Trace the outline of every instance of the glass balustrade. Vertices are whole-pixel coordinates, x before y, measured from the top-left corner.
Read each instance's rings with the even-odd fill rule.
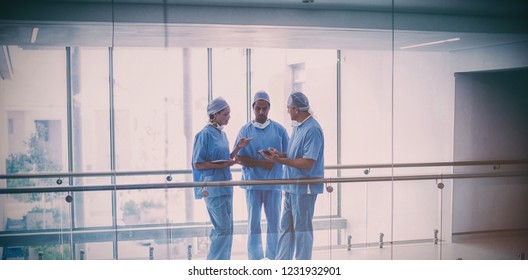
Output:
[[[146,173],[143,177],[159,178],[159,182],[140,184],[107,184],[76,186],[61,186],[56,183],[37,186],[24,186],[14,189],[3,189],[0,194],[7,217],[6,229],[0,232],[0,239],[4,259],[157,259],[198,260],[206,258],[210,245],[209,234],[212,227],[203,201],[194,199],[188,204],[183,199],[184,191],[197,184],[183,180],[184,176],[158,174],[154,175]],[[325,183],[325,192],[318,195],[313,223],[314,233],[313,259],[326,260],[381,260],[454,259],[456,253],[450,249],[452,235],[451,198],[453,182],[490,182],[509,185],[515,182],[521,182],[526,175],[526,162],[516,162],[502,161],[503,170],[494,169],[501,161],[475,166],[480,172],[455,173],[439,172],[454,166],[447,163],[442,166],[427,166],[408,168],[371,168],[367,166],[351,169],[346,167],[330,166],[326,168],[329,174],[341,171],[341,176],[319,179]],[[234,207],[234,227],[232,259],[247,259],[247,213],[243,207]],[[69,196],[89,195],[107,197],[109,193],[115,193],[115,201],[101,200],[87,211],[80,212],[84,215],[75,220],[84,220],[82,224],[72,222],[71,215],[81,215],[75,211],[77,201]],[[234,204],[246,205],[241,189],[235,185]],[[37,180],[38,174],[6,179],[11,180]],[[189,217],[186,209],[189,205],[193,210],[193,216]],[[41,197],[39,201],[22,200],[29,197]],[[263,230],[264,245],[266,240],[266,234]],[[266,223],[264,218],[262,222],[264,230]],[[66,172],[61,177],[69,177]]]
[[[158,20],[153,23],[114,21],[114,16],[127,17],[126,11],[107,3],[110,12],[98,19],[107,23],[61,22],[40,26],[40,39],[31,43],[12,41],[1,35],[0,126],[0,249],[3,259],[206,259],[210,245],[209,233],[212,227],[204,201],[193,199],[191,157],[194,135],[208,123],[207,102],[222,95],[231,106],[231,119],[224,130],[232,147],[241,126],[254,119],[251,100],[255,91],[266,90],[272,99],[269,118],[282,124],[291,136],[291,118],[285,107],[291,91],[304,91],[309,98],[313,115],[323,127],[325,138],[325,193],[318,195],[315,209],[313,258],[322,260],[351,259],[464,259],[453,250],[453,242],[469,234],[526,230],[526,203],[527,115],[526,31],[469,16],[399,12],[406,9],[400,1],[383,1],[390,10],[371,12],[350,27],[247,26],[169,24]],[[232,259],[247,259],[248,221],[245,195],[238,182],[234,186],[233,207],[234,229]],[[232,167],[233,181],[241,181],[240,165]],[[43,36],[56,33],[68,38],[48,37]],[[468,258],[489,258],[478,254]],[[20,30],[29,30],[25,22]],[[262,218],[263,233],[267,222]]]

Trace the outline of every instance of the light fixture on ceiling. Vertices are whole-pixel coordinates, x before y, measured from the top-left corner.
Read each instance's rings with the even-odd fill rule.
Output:
[[[314,3],[314,0],[302,0],[303,5],[304,4],[307,4]]]
[[[32,30],[31,41],[32,44],[35,43],[38,35],[39,29],[38,27],[34,27]]]
[[[455,38],[451,38],[449,39],[436,41],[425,43],[413,45],[408,46],[400,47],[401,50],[406,49],[414,48],[419,47],[427,46],[432,45],[444,43],[451,42],[459,41],[461,39],[457,37]]]

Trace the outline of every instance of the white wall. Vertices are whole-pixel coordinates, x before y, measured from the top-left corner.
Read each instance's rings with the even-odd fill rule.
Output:
[[[452,160],[454,84],[447,53],[409,52],[400,52],[395,54],[394,65],[394,77],[392,73],[392,54],[388,51],[343,51],[344,61],[342,69],[343,143],[343,164],[396,163],[408,163],[448,161]],[[444,240],[449,240],[451,229],[451,185],[449,181],[444,181],[445,187],[441,196],[435,181],[419,181],[415,182],[388,182],[362,183],[343,185],[343,216],[347,219],[349,226],[347,234],[352,235],[353,243],[374,242],[379,241],[379,234],[383,232],[385,240],[412,240],[433,238],[435,229],[442,230]],[[394,175],[429,173],[435,174],[450,173],[451,168],[437,168],[421,169],[411,169],[395,170]],[[372,169],[368,176],[386,176],[391,174],[390,170]],[[360,171],[347,171],[343,176],[366,176]]]
[[[528,125],[526,121],[528,117],[528,69],[507,71],[472,73],[461,73],[456,75],[456,79],[455,142],[454,156],[456,160],[487,160],[500,159],[507,160],[528,159]],[[467,180],[455,180],[454,185],[454,222],[453,226],[456,233],[520,229],[528,229],[528,221],[525,216],[528,211],[528,179],[524,177],[513,177],[511,178],[487,178]],[[474,172],[489,173],[526,170],[528,166],[517,166],[507,165],[501,166],[498,170],[489,165],[478,167],[459,167],[454,170],[458,172]]]
[[[457,113],[458,133],[455,139],[455,160],[465,160],[472,159],[477,160],[527,158],[526,152],[526,119],[521,112],[526,108],[519,109],[517,102],[508,104],[513,92],[503,90],[506,85],[496,89],[482,84],[469,76],[460,75],[457,79]],[[526,181],[521,181],[517,178],[511,179],[496,179],[458,180],[455,185],[453,207],[453,232],[457,233],[528,228],[527,219],[523,218],[527,212],[528,190]],[[452,72],[488,71],[519,68],[528,66],[528,42],[455,52],[451,58]],[[461,171],[494,172],[490,165],[478,168],[457,168]],[[521,95],[527,92],[526,85],[513,94]],[[520,117],[512,117],[511,112],[514,107]],[[513,167],[503,166],[500,171],[505,171]],[[519,82],[527,80],[521,78]]]
[[[413,52],[396,52],[394,59],[394,97],[391,96],[391,57],[389,52],[361,51],[344,51],[342,87],[343,97],[343,164],[426,162],[469,160],[511,159],[513,155],[526,159],[526,142],[517,129],[509,129],[510,137],[501,140],[518,147],[506,153],[483,144],[465,148],[474,152],[459,153],[456,149],[455,125],[460,121],[455,118],[455,106],[470,108],[475,104],[467,100],[459,105],[455,104],[455,71],[468,71],[519,68],[528,66],[528,44],[515,44],[453,53]],[[528,198],[526,184],[518,179],[490,179],[468,180],[457,180],[457,189],[453,190],[453,180],[442,180],[446,187],[441,191],[436,188],[437,181],[425,181],[385,183],[362,183],[343,185],[343,217],[347,219],[349,226],[346,235],[353,235],[353,243],[376,242],[381,231],[387,239],[404,240],[432,238],[434,228],[441,230],[443,239],[450,240],[452,233],[527,228],[525,220],[519,216],[528,211],[526,202]],[[395,175],[416,174],[438,174],[454,172],[452,168],[406,169],[395,170]],[[476,127],[459,128],[466,131],[484,129],[490,133],[498,128],[498,121],[490,128],[488,123],[474,115]],[[388,175],[390,170],[374,170],[368,176]],[[364,176],[360,170],[344,172],[343,176]],[[468,169],[454,169],[458,172],[483,171],[478,168]],[[517,121],[521,125],[526,129],[525,121]],[[509,111],[505,104],[500,110]],[[523,87],[517,94],[527,92]],[[475,93],[472,98],[479,98]]]

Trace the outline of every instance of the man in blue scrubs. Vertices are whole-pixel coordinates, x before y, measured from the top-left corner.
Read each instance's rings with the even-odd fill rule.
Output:
[[[302,92],[295,92],[289,95],[287,106],[293,124],[293,128],[287,152],[285,157],[273,148],[269,149],[271,155],[261,154],[267,158],[284,165],[284,179],[318,178],[324,178],[324,137],[322,129],[318,122],[309,111],[310,107],[308,99]],[[308,260],[312,258],[313,238],[313,227],[312,223],[317,195],[323,192],[323,183],[317,184],[295,184],[283,186],[284,196],[284,204],[279,233],[278,250],[276,259],[289,260],[294,258],[298,260]]]
[[[280,124],[268,118],[268,114],[271,106],[269,95],[264,91],[258,91],[254,96],[252,105],[255,118],[240,129],[237,139],[249,138],[253,139],[246,147],[240,150],[236,158],[238,163],[242,164],[242,180],[253,180],[282,179],[282,165],[266,159],[258,151],[267,150],[271,147],[284,154],[288,145],[289,137],[285,128]],[[281,192],[280,185],[264,185],[262,186],[244,186],[246,197],[248,216],[248,256],[249,260],[270,259],[275,259],[277,249],[278,231],[280,216]],[[261,212],[263,206],[267,222],[266,251],[263,250],[261,230]]]
[[[194,141],[192,160],[193,180],[196,182],[227,181],[232,179],[230,168],[235,162],[233,159],[240,149],[245,147],[251,139],[241,138],[237,143],[234,150],[230,153],[230,147],[229,142],[225,133],[222,129],[228,122],[230,118],[230,108],[227,102],[223,98],[219,97],[211,101],[207,107],[207,113],[209,116],[209,122],[201,131],[196,134]],[[233,209],[232,198],[233,192],[232,187],[196,187],[194,191],[196,199],[204,198],[210,219],[213,226],[210,235],[210,239],[211,243],[207,259],[212,260],[230,260],[233,235]]]

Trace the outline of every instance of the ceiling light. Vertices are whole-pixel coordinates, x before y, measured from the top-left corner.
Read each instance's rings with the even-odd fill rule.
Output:
[[[302,0],[302,3],[306,4],[313,3],[314,3],[314,0]]]
[[[31,42],[32,44],[35,43],[38,35],[39,28],[37,27],[36,27],[32,29]]]
[[[400,48],[401,50],[406,49],[420,47],[432,45],[444,43],[458,41],[461,39],[457,37],[458,38],[452,38],[444,40],[435,41],[426,43],[418,44],[414,45],[406,46]]]

